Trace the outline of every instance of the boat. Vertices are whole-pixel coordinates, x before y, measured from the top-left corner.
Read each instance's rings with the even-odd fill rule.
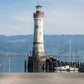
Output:
[[[60,71],[65,71],[69,70],[69,65],[65,65],[67,66],[55,67],[55,70]]]
[[[70,68],[69,72],[70,71],[71,72],[78,72],[79,70],[79,68],[75,68],[74,67]]]

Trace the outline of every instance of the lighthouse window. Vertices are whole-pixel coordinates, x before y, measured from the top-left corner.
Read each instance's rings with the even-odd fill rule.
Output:
[[[41,22],[41,19],[39,19],[39,22]]]
[[[41,36],[41,31],[40,34]]]
[[[35,25],[36,30],[38,27],[38,25]]]

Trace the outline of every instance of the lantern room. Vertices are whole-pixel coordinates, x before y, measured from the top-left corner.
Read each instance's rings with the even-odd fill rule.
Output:
[[[37,6],[36,7],[36,13],[41,13],[41,8],[43,7],[39,5]]]

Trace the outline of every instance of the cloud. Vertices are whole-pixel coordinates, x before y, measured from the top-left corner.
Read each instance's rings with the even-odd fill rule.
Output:
[[[7,24],[5,25],[1,25],[0,30],[1,30],[0,33],[2,35],[7,35],[5,36],[14,35],[23,35],[32,34],[33,32],[33,27],[30,23],[30,25],[27,24],[23,25],[24,24],[18,25],[11,24]]]
[[[31,17],[27,16],[12,16],[12,19],[18,21],[25,22],[29,23],[27,22],[32,22],[32,21]]]
[[[82,10],[81,13],[76,13],[79,11],[71,12],[64,12],[61,10],[53,10],[51,11],[47,11],[47,13],[44,20],[45,21],[44,25],[45,23],[44,30],[45,28],[44,32],[45,30],[45,34],[84,34],[83,30],[84,32],[84,13]]]

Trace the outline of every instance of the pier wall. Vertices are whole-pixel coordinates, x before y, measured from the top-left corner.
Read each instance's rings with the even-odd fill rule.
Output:
[[[42,72],[43,70],[47,70],[51,71],[55,70],[55,67],[59,67],[68,65],[74,67],[78,68],[83,67],[84,67],[84,62],[65,62],[52,57],[53,56],[45,56],[41,58],[31,57],[27,58],[29,59],[28,64],[28,71],[31,72],[36,72],[34,71],[38,72]]]

